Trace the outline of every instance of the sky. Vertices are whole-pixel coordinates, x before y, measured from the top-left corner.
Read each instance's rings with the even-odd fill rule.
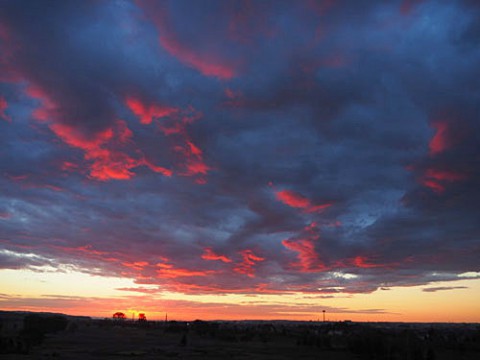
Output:
[[[0,309],[46,311],[105,317],[122,310],[129,317],[144,311],[149,319],[212,319],[267,319],[318,320],[325,309],[327,320],[480,322],[480,4],[474,0],[422,0],[184,1],[116,0],[57,1],[0,0]]]

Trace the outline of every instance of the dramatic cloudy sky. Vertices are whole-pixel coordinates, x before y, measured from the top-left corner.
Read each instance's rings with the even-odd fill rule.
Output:
[[[373,319],[480,321],[480,238],[480,7],[478,1],[379,1],[375,0],[227,1],[36,1],[0,0],[0,307],[91,314],[110,314],[112,310],[170,312],[182,317],[229,318],[313,318],[324,308],[338,319],[369,315]],[[462,302],[462,311],[451,318],[436,317],[442,303]]]

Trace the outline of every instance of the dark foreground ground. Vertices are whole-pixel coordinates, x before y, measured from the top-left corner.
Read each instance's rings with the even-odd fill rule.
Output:
[[[232,359],[340,359],[406,359],[410,360],[455,359],[480,359],[480,329],[478,325],[465,324],[461,325],[391,324],[264,322],[209,322],[197,321],[190,323],[172,322],[166,323],[79,319],[65,317],[66,322],[57,317],[45,322],[36,314],[22,325],[30,330],[23,328],[15,335],[3,325],[0,359],[79,359]]]

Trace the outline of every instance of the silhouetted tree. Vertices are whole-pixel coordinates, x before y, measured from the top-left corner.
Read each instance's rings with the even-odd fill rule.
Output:
[[[117,312],[113,314],[113,319],[118,320],[122,320],[126,319],[126,317],[124,313],[120,312]]]

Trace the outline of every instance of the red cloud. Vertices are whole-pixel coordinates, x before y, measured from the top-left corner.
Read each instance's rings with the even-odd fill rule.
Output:
[[[33,114],[34,118],[43,122],[49,122],[48,125],[54,134],[67,144],[75,148],[81,149],[84,153],[84,159],[91,162],[89,171],[91,178],[102,181],[114,180],[124,180],[132,178],[134,174],[131,170],[136,167],[145,165],[155,172],[168,176],[172,175],[171,170],[155,165],[143,158],[136,159],[119,149],[119,147],[129,142],[132,136],[132,132],[128,127],[125,121],[118,120],[104,130],[91,134],[87,134],[81,130],[81,128],[58,121],[58,106],[48,95],[43,89],[35,86],[31,86],[26,89],[27,94],[41,102],[41,106],[35,110]],[[75,167],[69,166],[68,169],[72,169]]]
[[[429,188],[435,192],[440,193],[445,191],[445,187],[439,183],[433,180],[425,179],[423,179],[422,182],[423,185]]]
[[[60,166],[61,170],[66,171],[73,171],[78,169],[78,165],[74,163],[68,161],[64,161]]]
[[[325,209],[333,205],[328,203],[326,204],[316,205],[312,204],[310,200],[302,195],[293,191],[287,190],[284,190],[276,192],[276,196],[278,200],[291,207],[296,208],[302,208],[305,212],[310,213],[320,211]]]
[[[206,179],[200,175],[207,175],[210,168],[203,160],[203,151],[195,144],[189,138],[186,126],[199,118],[201,114],[190,107],[181,111],[177,108],[160,106],[155,104],[145,105],[145,103],[134,97],[127,97],[126,104],[140,119],[141,123],[146,124],[150,124],[154,118],[169,117],[165,122],[160,125],[160,128],[166,136],[176,136],[177,141],[183,144],[174,146],[175,151],[183,155],[179,166],[184,169],[178,173],[184,176],[201,176],[194,179],[197,183],[202,184],[206,183]],[[171,175],[170,171],[166,169],[152,165],[149,161],[144,160],[143,164],[147,165],[154,171],[160,172],[166,175]]]
[[[123,262],[122,265],[123,265],[134,270],[143,270],[147,265],[148,267],[149,263],[144,261],[138,261],[134,262]]]
[[[4,97],[0,96],[0,118],[8,122],[12,121],[11,120],[11,117],[6,114],[5,111],[8,107],[8,104]]]
[[[207,260],[215,261],[217,260],[227,263],[229,263],[233,261],[228,257],[224,255],[220,255],[215,253],[211,248],[206,248],[205,247],[204,252],[201,257],[202,259]]]
[[[87,245],[74,248],[70,248],[69,250],[74,251],[76,251],[89,254],[90,255],[98,256],[109,255],[109,253],[104,251],[101,251],[93,249],[93,246],[89,244],[87,244]]]
[[[369,260],[367,257],[363,256],[356,256],[353,260],[353,264],[358,267],[363,268],[374,268],[385,267],[385,265],[381,264],[375,264],[371,262],[369,262]]]
[[[450,182],[458,181],[466,179],[467,177],[465,174],[457,172],[445,170],[439,170],[435,169],[431,168],[433,169],[427,169],[425,176],[431,178],[441,181],[445,181]]]
[[[448,149],[451,145],[449,139],[449,133],[448,135],[449,128],[448,123],[443,121],[438,121],[440,122],[435,122],[431,125],[437,130],[435,134],[432,138],[429,143],[430,154],[435,155],[443,152]]]
[[[440,170],[433,168],[431,168],[426,170],[424,175],[420,181],[423,185],[428,187],[432,190],[436,192],[440,193],[445,191],[445,183],[449,183],[463,180],[467,178],[465,174],[453,171],[447,170]]]
[[[204,162],[203,157],[203,153],[201,149],[185,136],[185,142],[184,146],[176,146],[175,149],[177,152],[182,154],[184,163],[182,166],[185,169],[179,174],[186,176],[201,176],[196,179],[196,183],[202,184],[206,182],[205,178],[201,175],[206,175],[211,168]]]
[[[83,134],[80,130],[72,126],[58,123],[54,123],[50,125],[51,130],[66,143],[72,147],[76,147],[82,149],[86,151],[95,150],[100,146],[110,140],[113,136],[113,128],[108,128],[102,131],[92,135],[87,135]]]
[[[54,133],[66,143],[71,146],[84,150],[84,159],[92,161],[90,172],[90,176],[95,179],[103,181],[114,179],[120,180],[129,179],[135,175],[129,170],[138,166],[139,162],[128,155],[124,153],[107,148],[107,144],[113,138],[114,128],[108,128],[103,131],[97,133],[90,137],[83,134],[77,129],[68,125],[58,123],[54,123],[49,126]]]
[[[193,107],[190,106],[185,109],[171,117],[166,119],[159,125],[159,129],[167,136],[174,135],[186,135],[186,126],[194,122],[202,117],[204,115],[200,112],[195,110]]]
[[[223,60],[216,58],[216,56],[212,54],[199,54],[184,45],[174,37],[172,33],[167,35],[159,35],[159,43],[172,55],[187,65],[194,68],[202,73],[203,75],[217,77],[221,79],[232,79],[235,75],[235,69],[230,65],[223,63]]]
[[[51,120],[55,116],[55,112],[57,108],[56,104],[52,101],[48,94],[40,88],[32,85],[26,88],[25,93],[29,96],[37,100],[41,103],[41,106],[34,110],[32,115],[34,119],[44,122]]]
[[[254,254],[252,250],[247,249],[240,252],[241,256],[242,254],[243,261],[235,266],[234,271],[238,273],[247,275],[247,276],[252,278],[255,277],[254,265],[258,262],[264,261],[265,259],[261,257]]]
[[[164,106],[153,104],[146,105],[137,98],[133,97],[126,97],[126,104],[129,108],[140,120],[141,124],[150,124],[154,118],[160,118],[168,116],[179,111],[177,108]]]
[[[294,268],[298,268],[302,272],[316,272],[323,271],[327,269],[325,265],[321,262],[318,254],[315,249],[315,245],[313,241],[309,239],[301,239],[299,240],[283,240],[282,244],[287,248],[298,253],[298,262],[292,263],[291,264]]]
[[[123,121],[118,121],[115,126],[108,128],[89,137],[85,136],[77,129],[67,125],[57,123],[49,125],[52,131],[66,143],[71,146],[84,150],[84,158],[91,161],[90,176],[95,179],[105,181],[114,179],[119,180],[124,180],[132,178],[134,174],[130,169],[143,165],[147,166],[153,171],[168,176],[172,175],[172,171],[159,166],[155,166],[144,158],[139,159],[135,159],[124,152],[109,148],[115,140],[123,142],[130,137],[130,131]]]
[[[169,169],[159,166],[155,165],[145,158],[143,158],[140,163],[146,166],[151,170],[157,173],[160,173],[164,175],[165,176],[169,177],[173,175],[173,172]]]
[[[155,25],[159,33],[159,43],[168,53],[176,58],[182,63],[197,70],[204,75],[215,77],[222,79],[232,79],[236,74],[234,66],[225,59],[218,53],[211,50],[199,50],[191,48],[180,40],[169,20],[168,13],[168,9],[157,2],[138,1],[139,5],[144,8],[145,13]]]
[[[298,261],[290,264],[293,267],[298,269],[302,272],[314,272],[323,271],[327,269],[320,259],[315,249],[315,242],[318,241],[319,237],[317,229],[317,224],[314,222],[304,228],[305,234],[304,238],[296,239],[287,239],[282,241],[282,244],[288,249],[297,252]]]
[[[203,152],[202,151],[201,149],[196,146],[193,142],[187,140],[187,144],[189,148],[191,154],[195,156],[201,156]]]
[[[158,270],[156,271],[158,278],[171,279],[181,277],[202,277],[210,275],[215,272],[210,270],[205,271],[199,270],[191,270],[179,268],[174,268],[174,266],[170,264],[157,264]]]

